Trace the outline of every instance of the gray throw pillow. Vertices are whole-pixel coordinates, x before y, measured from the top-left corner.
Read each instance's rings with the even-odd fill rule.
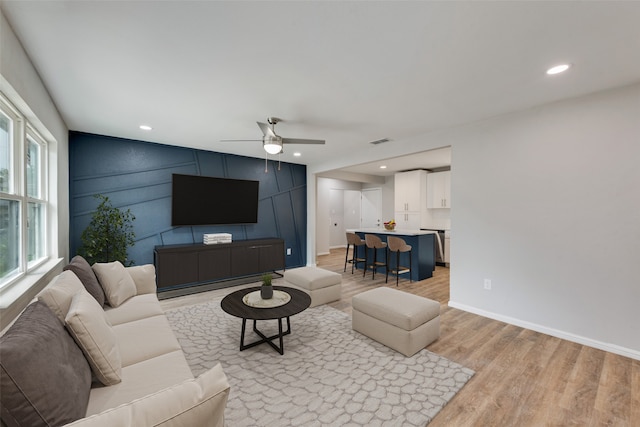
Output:
[[[91,371],[89,365],[82,352],[73,339],[51,310],[42,302],[38,301],[29,305],[21,315],[0,339],[0,414],[3,422],[9,427],[20,426],[54,426],[67,424],[85,416],[88,404],[91,382]]]
[[[86,289],[97,301],[101,307],[104,307],[105,301],[105,293],[89,263],[80,255],[76,255],[64,269],[65,270],[71,270],[80,280]]]

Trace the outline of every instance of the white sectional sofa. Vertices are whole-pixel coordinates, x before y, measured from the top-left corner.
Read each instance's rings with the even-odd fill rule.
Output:
[[[195,379],[156,296],[155,271],[153,264],[126,268],[119,263],[94,264],[93,269],[81,258],[75,257],[68,267],[44,289],[0,339],[0,406],[3,425],[10,426],[70,425],[78,426],[223,426],[225,408],[229,392],[229,385],[220,364]]]

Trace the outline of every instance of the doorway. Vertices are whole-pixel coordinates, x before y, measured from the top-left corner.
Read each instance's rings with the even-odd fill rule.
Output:
[[[361,193],[361,217],[360,228],[380,228],[382,224],[382,205],[381,207],[382,199],[381,188],[371,188],[369,189],[363,189]]]
[[[360,228],[361,196],[361,192],[356,190],[330,189],[330,204],[329,209],[330,231],[329,242],[330,248],[344,247],[346,244],[346,230]]]

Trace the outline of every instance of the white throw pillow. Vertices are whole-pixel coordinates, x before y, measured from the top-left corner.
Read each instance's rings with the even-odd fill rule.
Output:
[[[37,299],[45,303],[55,314],[62,324],[64,324],[73,296],[84,289],[81,280],[71,271],[67,270],[55,277],[47,286],[47,287],[38,294]]]
[[[131,276],[124,266],[118,260],[110,263],[95,263],[92,267],[104,291],[108,302],[112,307],[116,307],[137,294],[137,288]]]
[[[105,385],[112,385],[121,382],[121,356],[117,343],[115,333],[105,316],[104,311],[97,301],[86,290],[82,290],[73,297],[69,311],[66,317],[66,324],[77,344],[82,350],[98,380]]]
[[[152,264],[145,264],[145,265],[126,267],[125,269],[131,276],[136,286],[136,295],[147,294],[156,294],[156,283],[155,266]]]

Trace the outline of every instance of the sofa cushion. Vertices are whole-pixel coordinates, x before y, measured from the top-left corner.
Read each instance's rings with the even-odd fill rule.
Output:
[[[83,289],[74,296],[66,318],[67,326],[78,345],[82,350],[98,380],[107,386],[121,382],[121,358],[114,331],[108,322],[101,307],[89,293]]]
[[[168,388],[160,389],[149,395],[144,397],[73,423],[69,427],[89,426],[94,427],[129,426],[162,426],[166,427],[191,426],[201,426],[224,427],[224,411],[229,394],[230,387],[221,366],[218,364],[195,379],[191,379],[175,384]]]
[[[29,305],[21,315],[0,339],[0,405],[2,420],[8,426],[50,426],[66,424],[85,416],[89,399],[91,383],[91,370],[82,352],[49,307],[42,302],[38,301]]]
[[[77,254],[63,270],[72,270],[80,280],[87,291],[94,297],[101,307],[105,305],[105,294],[94,272],[88,262],[81,256]]]
[[[87,416],[99,413],[107,409],[128,403],[135,399],[139,399],[163,389],[194,377],[181,349],[156,357],[122,368],[122,382],[108,387],[96,387],[92,388],[87,412]]]
[[[118,260],[110,263],[95,263],[92,267],[105,293],[106,298],[109,304],[113,307],[117,307],[128,299],[136,295],[137,290],[134,282],[131,276],[124,266]]]
[[[73,296],[84,289],[81,280],[71,271],[63,271],[60,275],[56,276],[47,286],[45,289],[38,294],[37,298],[48,306],[58,318],[63,325],[73,297]]]
[[[155,293],[149,294],[137,295],[129,299],[119,306],[115,308],[108,306],[104,307],[105,314],[112,326],[159,315],[165,315]]]
[[[165,315],[159,315],[113,326],[113,330],[115,334],[121,357],[123,368],[130,365],[181,349],[180,345]]]

